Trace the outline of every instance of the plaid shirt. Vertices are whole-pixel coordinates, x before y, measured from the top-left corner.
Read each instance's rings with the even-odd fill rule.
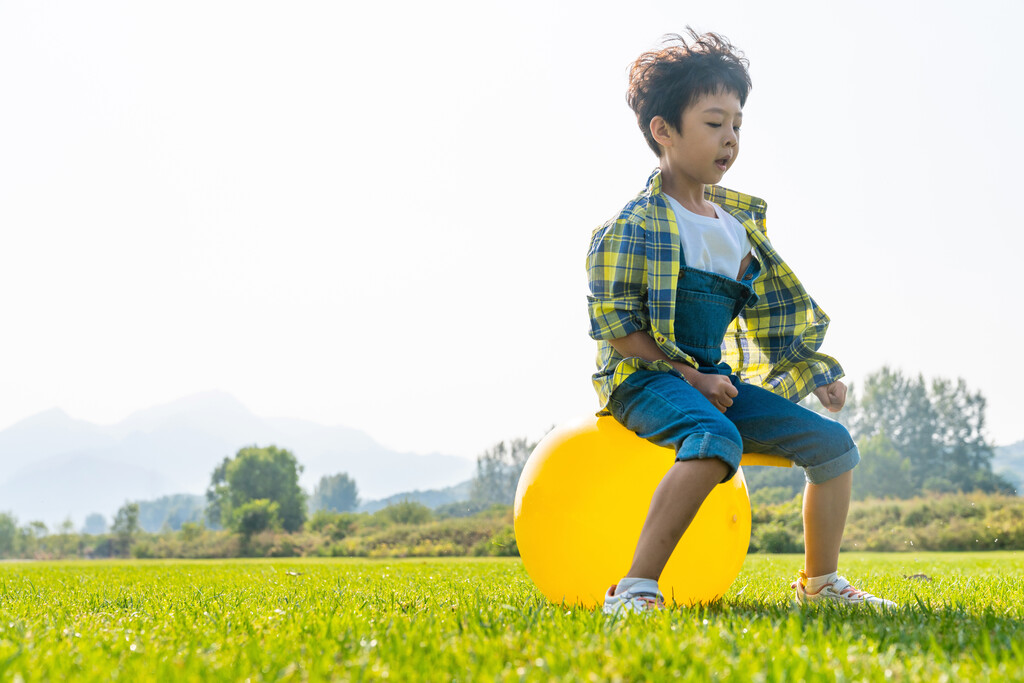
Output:
[[[648,331],[668,358],[696,367],[698,362],[674,343],[675,303],[681,251],[679,229],[661,189],[660,168],[650,176],[646,189],[625,206],[617,217],[594,230],[588,255],[590,336],[598,341],[598,371],[592,378],[604,413],[611,392],[630,374],[640,368],[678,373],[668,362],[621,357],[608,341],[639,331]],[[836,360],[819,352],[829,321],[767,239],[765,224],[766,202],[719,186],[708,186],[704,197],[729,211],[744,226],[762,266],[762,274],[752,283],[759,300],[745,309],[729,327],[723,343],[723,359],[742,381],[763,387],[796,403],[818,387],[829,384],[845,374]]]

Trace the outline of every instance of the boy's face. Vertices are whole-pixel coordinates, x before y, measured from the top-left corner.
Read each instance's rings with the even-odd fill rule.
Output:
[[[681,130],[676,130],[674,126],[658,126],[661,130],[655,133],[655,137],[662,146],[662,163],[667,163],[674,175],[704,185],[718,183],[735,161],[739,150],[739,132],[742,119],[742,111],[739,99],[735,93],[724,91],[717,94],[702,96],[683,112]],[[652,121],[652,133],[659,117]]]

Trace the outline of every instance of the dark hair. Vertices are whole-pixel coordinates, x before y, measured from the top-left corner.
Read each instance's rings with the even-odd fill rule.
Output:
[[[692,40],[689,45],[684,37],[677,34],[665,35],[662,48],[642,53],[630,68],[627,101],[630,107],[636,114],[638,123],[650,148],[660,157],[660,148],[650,132],[650,122],[656,116],[660,116],[680,131],[684,110],[701,97],[725,91],[736,93],[742,107],[752,86],[748,72],[749,61],[725,37],[711,32],[700,35],[688,26],[687,33]]]

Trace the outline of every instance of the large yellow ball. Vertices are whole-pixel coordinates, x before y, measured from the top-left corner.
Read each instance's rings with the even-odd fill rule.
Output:
[[[611,417],[590,417],[554,429],[538,445],[526,463],[517,487],[514,510],[515,536],[524,566],[541,592],[554,602],[592,607],[602,603],[606,590],[627,573],[655,488],[676,459],[674,451],[653,444],[635,435]],[[738,575],[748,548],[751,529],[750,504],[742,469],[735,477],[712,490],[666,565],[658,584],[669,603],[688,605],[712,602],[723,595]]]

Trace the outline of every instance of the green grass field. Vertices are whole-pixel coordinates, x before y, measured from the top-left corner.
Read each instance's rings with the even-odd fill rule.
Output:
[[[751,555],[725,600],[713,606],[616,619],[598,613],[550,604],[536,591],[518,560],[328,560],[0,563],[0,681],[155,680],[193,681],[350,680],[568,680],[707,679],[778,680],[1022,680],[1024,671],[1024,553],[994,552],[970,554],[845,554],[842,571],[858,585],[902,603],[895,613],[792,607],[789,586],[802,561],[797,555]],[[931,581],[903,577],[923,572]]]

